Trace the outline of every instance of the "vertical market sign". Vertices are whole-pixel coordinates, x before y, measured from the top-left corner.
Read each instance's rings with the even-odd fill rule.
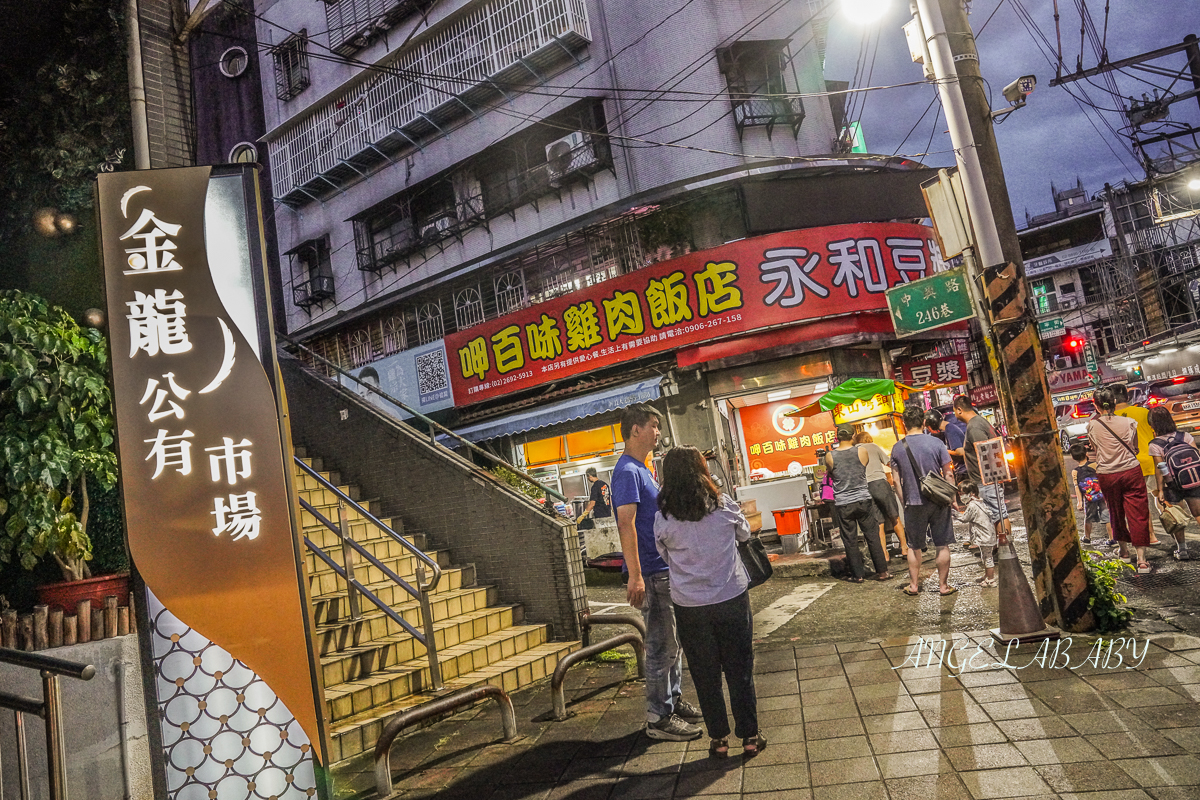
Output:
[[[887,309],[886,290],[926,276],[930,271],[930,228],[911,224],[854,224],[802,230],[751,238],[669,260],[447,336],[445,340],[456,404],[470,404],[639,357],[749,331],[807,320]]]
[[[166,769],[165,784],[170,797],[306,797],[316,793],[313,746],[323,759],[324,728],[320,687],[313,660],[292,504],[273,343],[269,327],[256,174],[248,168],[226,173],[198,167],[99,175],[99,204],[122,484],[129,550],[145,586]]]

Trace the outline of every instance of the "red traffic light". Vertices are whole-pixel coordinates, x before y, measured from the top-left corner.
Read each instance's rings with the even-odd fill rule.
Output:
[[[1067,347],[1073,350],[1081,348],[1084,344],[1084,340],[1076,338],[1072,338],[1067,341]]]

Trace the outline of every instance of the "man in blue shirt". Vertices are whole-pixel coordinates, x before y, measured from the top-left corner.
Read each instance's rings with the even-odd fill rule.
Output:
[[[901,496],[904,503],[904,527],[909,549],[908,560],[910,583],[904,590],[905,594],[916,595],[920,590],[920,569],[922,554],[928,539],[932,539],[936,549],[935,563],[939,579],[939,591],[944,597],[958,591],[947,583],[950,563],[949,547],[955,540],[949,507],[935,504],[925,500],[920,493],[920,479],[929,472],[941,473],[952,482],[955,476],[949,453],[944,443],[930,434],[921,431],[926,415],[920,407],[911,406],[904,411],[903,422],[908,434],[892,448],[890,464],[901,485]]]
[[[658,485],[645,463],[657,444],[659,436],[660,417],[654,409],[644,405],[634,405],[624,411],[621,422],[624,451],[613,470],[611,488],[621,545],[628,574],[627,597],[630,606],[641,609],[646,624],[645,649],[645,691],[647,707],[647,734],[650,738],[672,741],[688,741],[701,737],[701,727],[687,723],[684,718],[702,719],[701,710],[681,698],[682,652],[677,639],[668,568],[658,551],[654,537],[654,523],[657,512]]]

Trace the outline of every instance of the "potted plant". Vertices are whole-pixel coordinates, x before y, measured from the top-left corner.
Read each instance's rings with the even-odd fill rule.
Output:
[[[107,377],[107,345],[100,331],[82,328],[60,308],[52,307],[34,294],[5,290],[0,293],[0,539],[0,562],[18,561],[27,571],[48,557],[57,564],[64,582],[39,588],[41,601],[58,605],[70,612],[78,599],[128,595],[127,575],[122,586],[113,586],[111,576],[93,577],[88,565],[93,549],[87,530],[91,506],[89,488],[112,489],[117,473],[113,439],[113,417]]]

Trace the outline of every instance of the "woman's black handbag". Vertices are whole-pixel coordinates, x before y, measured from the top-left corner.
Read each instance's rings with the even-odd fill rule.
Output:
[[[769,559],[764,546],[758,537],[752,536],[746,541],[738,543],[738,552],[749,577],[749,588],[757,587],[773,576],[773,566]]]

